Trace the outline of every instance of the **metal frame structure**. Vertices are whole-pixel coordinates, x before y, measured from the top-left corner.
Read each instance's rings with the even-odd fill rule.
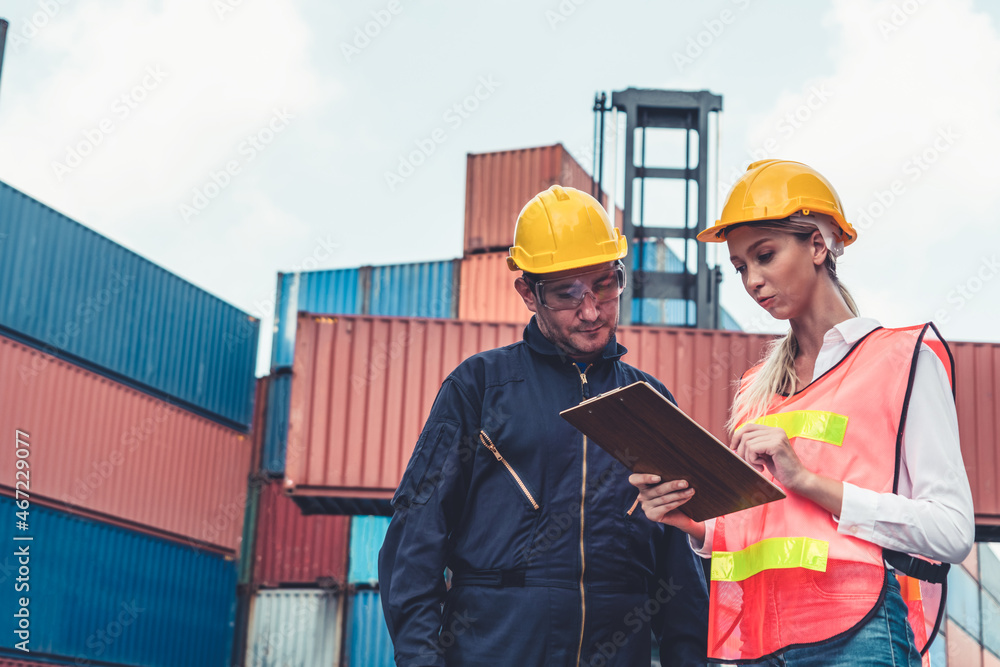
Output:
[[[628,285],[621,301],[621,323],[632,324],[632,298],[685,299],[695,303],[697,328],[718,328],[720,321],[718,294],[721,274],[717,268],[708,267],[706,245],[698,243],[695,273],[688,271],[688,247],[698,233],[706,228],[709,190],[709,114],[722,112],[722,97],[707,91],[676,91],[628,88],[611,94],[611,108],[605,108],[606,97],[603,93],[595,97],[595,135],[600,137],[595,157],[595,190],[600,191],[603,186],[604,114],[612,109],[623,111],[626,116],[623,222],[623,234],[640,255],[637,266],[642,267],[643,240],[653,238],[685,239],[684,261],[685,273],[669,273],[658,271],[632,270],[633,262],[626,262]],[[648,226],[645,213],[645,179],[678,179],[684,181],[684,218],[680,226]],[[646,166],[646,128],[667,128],[685,131],[685,163],[683,167]],[[692,181],[697,185],[695,226],[690,226],[692,198],[690,185]],[[693,167],[691,157],[691,132],[697,132],[698,155]],[[639,161],[636,161],[636,130],[641,132]],[[634,201],[634,185],[636,178],[640,181],[638,202]],[[633,214],[638,205],[638,215]]]

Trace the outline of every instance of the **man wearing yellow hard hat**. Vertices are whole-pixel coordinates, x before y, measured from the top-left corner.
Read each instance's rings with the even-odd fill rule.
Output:
[[[628,470],[558,415],[586,398],[643,380],[669,398],[670,392],[657,380],[620,360],[627,351],[615,339],[628,245],[599,203],[590,194],[554,185],[529,201],[518,216],[508,268],[522,272],[513,285],[533,315],[519,343],[475,355],[462,363],[443,383],[392,504],[395,510],[380,556],[380,585],[387,624],[394,643],[396,664],[407,667],[456,665],[567,666],[650,665],[651,637],[656,636],[663,665],[704,665],[707,639],[707,594],[702,567],[680,530],[649,520],[636,507],[636,490],[627,482]],[[453,573],[450,590],[442,575],[446,567]]]

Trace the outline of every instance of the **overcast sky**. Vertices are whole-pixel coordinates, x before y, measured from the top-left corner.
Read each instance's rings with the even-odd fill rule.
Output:
[[[270,331],[276,272],[454,258],[462,253],[466,153],[563,143],[590,170],[594,92],[637,87],[711,91],[724,97],[718,170],[722,190],[755,158],[801,159],[833,181],[861,238],[843,256],[840,272],[865,313],[896,326],[934,319],[949,339],[1000,341],[1000,185],[1000,3],[983,0],[837,0],[803,3],[789,0],[469,2],[270,0],[207,0],[171,3],[103,0],[4,0],[0,15],[11,21],[0,89],[0,179],[263,319],[262,331]],[[722,304],[750,331],[784,330],[749,299],[726,261]],[[400,160],[434,136],[434,151],[411,173],[400,169]],[[258,373],[265,373],[271,341],[263,336]],[[453,107],[478,94],[474,111],[459,114]]]

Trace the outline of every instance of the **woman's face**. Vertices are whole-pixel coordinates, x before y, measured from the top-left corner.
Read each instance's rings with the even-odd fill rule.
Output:
[[[775,318],[785,320],[799,316],[811,303],[819,282],[817,266],[821,266],[826,257],[825,246],[818,229],[809,241],[800,241],[792,234],[746,224],[727,233],[727,241],[733,265],[740,276],[747,293]]]

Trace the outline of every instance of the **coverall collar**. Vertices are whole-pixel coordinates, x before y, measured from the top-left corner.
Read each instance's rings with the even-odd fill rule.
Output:
[[[553,357],[557,357],[564,362],[572,362],[571,358],[544,336],[537,324],[536,317],[533,316],[524,330],[523,339],[530,349],[540,354]],[[627,353],[627,349],[616,341],[616,336],[613,336],[604,349],[601,358],[594,363],[602,361],[615,361]]]

